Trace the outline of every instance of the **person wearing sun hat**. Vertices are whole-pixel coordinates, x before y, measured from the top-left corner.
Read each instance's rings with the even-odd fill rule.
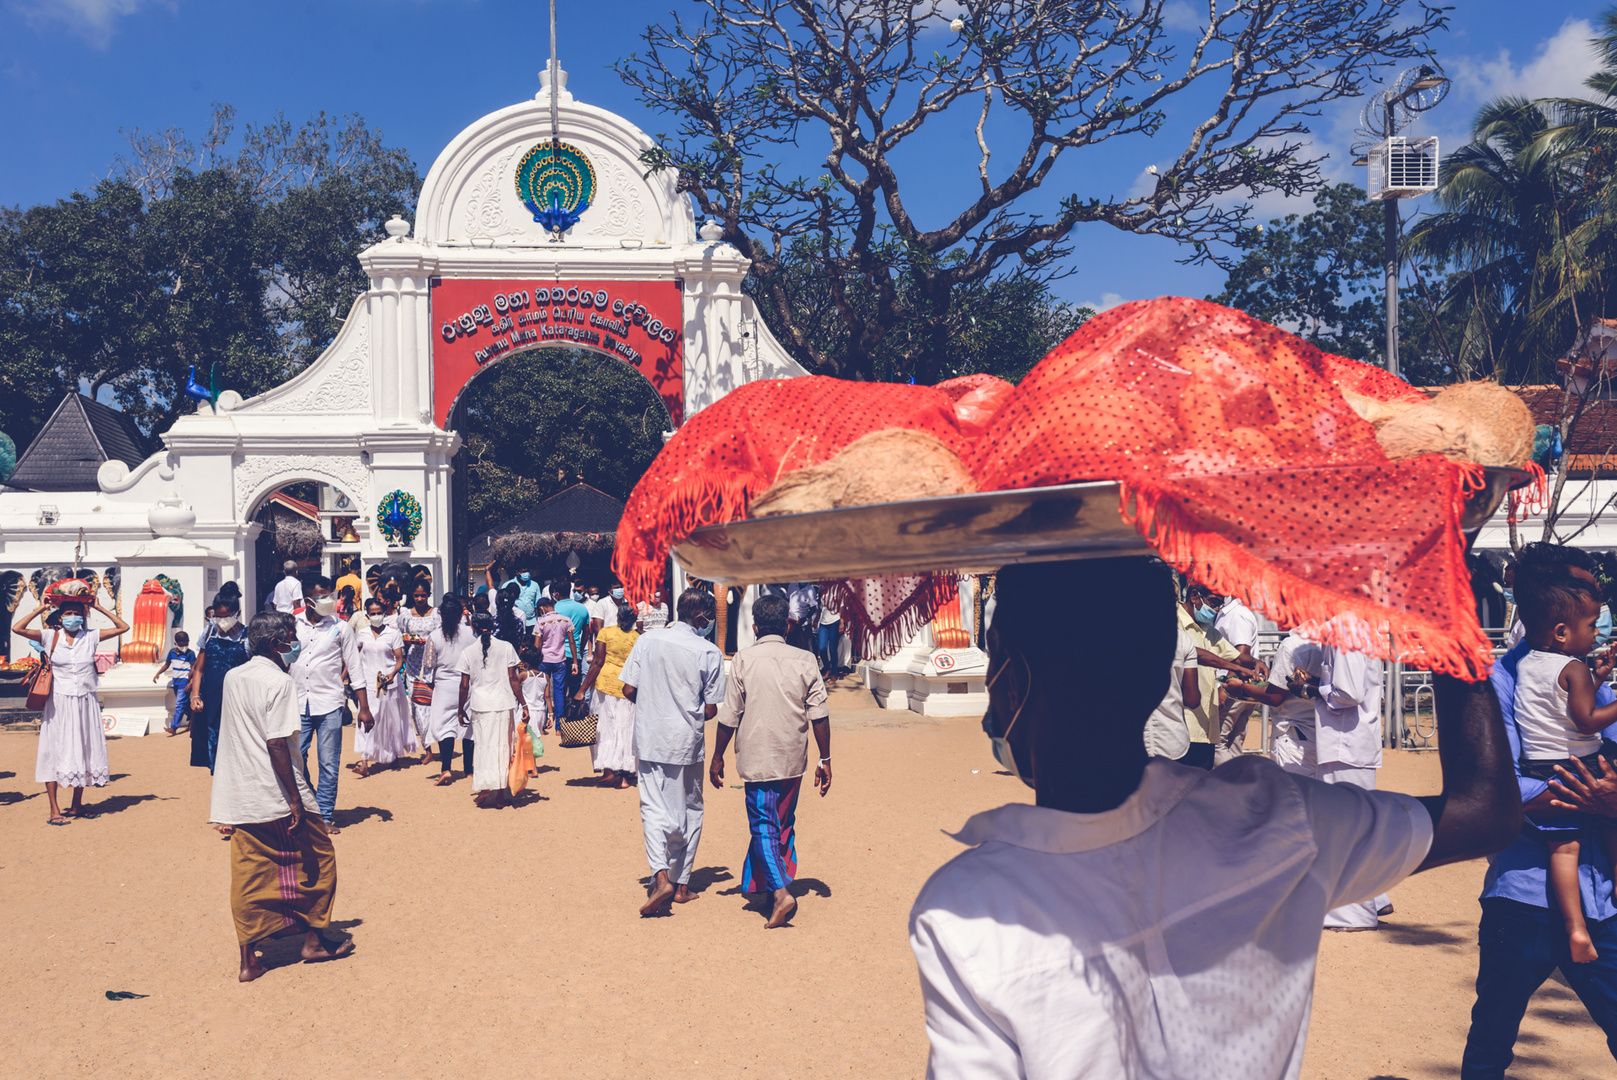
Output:
[[[96,816],[82,806],[83,788],[107,785],[109,778],[107,747],[97,694],[96,644],[130,630],[129,624],[97,603],[87,584],[75,578],[49,586],[40,605],[12,629],[21,637],[41,644],[51,670],[51,692],[43,707],[36,765],[36,781],[45,783],[52,825],[66,825],[73,819]],[[28,625],[54,605],[60,614],[61,630],[29,630]],[[111,627],[93,631],[86,624],[86,609],[92,608],[113,622]],[[58,786],[72,787],[71,805],[64,814],[58,803]]]

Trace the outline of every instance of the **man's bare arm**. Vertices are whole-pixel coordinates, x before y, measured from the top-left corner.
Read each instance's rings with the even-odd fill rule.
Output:
[[[1433,841],[1429,852],[1417,871],[1488,855],[1506,848],[1520,832],[1521,802],[1498,701],[1488,680],[1468,684],[1450,676],[1434,674],[1437,718],[1445,736],[1438,747],[1444,785],[1441,795],[1420,797],[1433,821]]]
[[[272,767],[283,793],[288,801],[290,815],[294,829],[299,826],[303,810],[302,800],[296,783],[289,736],[270,740],[266,743]]]

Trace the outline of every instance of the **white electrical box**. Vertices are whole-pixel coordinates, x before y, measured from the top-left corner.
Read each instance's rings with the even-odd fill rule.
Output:
[[[1373,199],[1400,199],[1417,197],[1435,190],[1438,179],[1439,155],[1438,139],[1434,136],[1417,138],[1394,136],[1370,148],[1368,155],[1368,194]]]

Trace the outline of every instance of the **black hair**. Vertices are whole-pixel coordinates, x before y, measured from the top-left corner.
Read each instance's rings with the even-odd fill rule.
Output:
[[[177,629],[174,633],[176,644],[182,644],[181,639],[183,639],[185,644],[189,642],[189,636],[188,632],[182,629]]]
[[[634,606],[624,601],[618,608],[617,624],[619,629],[626,632],[631,631],[640,616]]]
[[[538,670],[543,662],[542,655],[539,650],[532,648],[521,650],[520,657],[523,664],[534,670]]]
[[[1559,623],[1569,623],[1580,615],[1582,606],[1587,603],[1600,604],[1601,600],[1597,586],[1580,577],[1575,577],[1568,573],[1556,574],[1541,572],[1525,573],[1525,565],[1518,570],[1514,594],[1525,630],[1530,638],[1538,637]]]
[[[789,619],[789,602],[785,597],[769,594],[760,597],[754,601],[752,608],[752,618],[759,636],[784,636],[787,631]]]
[[[213,606],[216,610],[223,609],[223,611],[240,614],[240,598],[239,591],[233,593],[228,591],[224,586],[215,595]],[[226,585],[234,584],[228,581]]]
[[[252,656],[274,656],[279,652],[278,645],[295,631],[295,621],[291,615],[274,609],[266,609],[254,615],[247,628],[247,643]]]
[[[688,623],[694,618],[700,616],[712,617],[715,610],[713,595],[693,585],[682,592],[678,600],[677,620]]]
[[[1033,691],[1056,701],[1062,696],[1056,685],[1086,687],[1085,702],[1072,721],[1040,736],[1058,743],[1089,738],[1105,725],[1117,725],[1138,740],[1145,722],[1168,689],[1178,632],[1173,583],[1169,567],[1156,558],[1126,557],[1010,566],[998,574],[991,645],[1026,658]],[[1107,619],[1050,623],[1051,610],[1107,611]],[[1058,757],[1080,748],[1051,745]]]
[[[537,602],[537,607],[545,607],[554,608],[556,601],[551,595],[541,595]]]
[[[315,588],[324,586],[328,591],[334,589],[334,583],[328,577],[318,574],[306,575],[302,580],[302,588],[306,595]]]
[[[494,624],[493,617],[484,612],[479,612],[472,617],[471,624],[472,630],[482,638],[482,652],[486,661],[490,646]]]
[[[384,603],[377,597],[373,595],[366,600],[364,606],[364,610],[368,612],[372,605],[376,605],[379,610],[385,607]]]
[[[241,595],[241,591],[239,583],[232,579],[224,582],[221,586],[216,594],[215,599],[216,604],[220,597],[232,596],[239,599]]]
[[[452,640],[457,634],[465,613],[464,603],[457,594],[450,592],[444,594],[439,605],[442,632],[446,640]]]

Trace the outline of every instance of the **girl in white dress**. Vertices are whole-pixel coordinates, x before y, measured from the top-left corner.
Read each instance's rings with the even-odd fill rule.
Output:
[[[411,604],[398,612],[398,628],[404,641],[406,673],[406,693],[410,692],[415,681],[425,678],[423,672],[428,640],[433,631],[441,626],[441,614],[431,606],[430,585],[424,580],[418,579],[411,588]],[[431,706],[416,705],[412,700],[409,705],[413,729],[422,750],[421,763],[426,764],[432,760],[432,745],[435,741],[430,728]]]
[[[508,800],[508,776],[517,710],[521,694],[518,671],[520,659],[509,643],[493,637],[494,622],[491,616],[480,613],[471,620],[476,640],[462,653],[458,666],[461,675],[458,708],[463,723],[470,725],[468,755],[474,757],[472,774],[474,797],[480,807],[503,806]],[[530,718],[527,705],[520,706],[523,720]]]
[[[399,673],[403,665],[403,641],[397,629],[384,624],[383,604],[374,597],[366,601],[367,625],[358,636],[362,685],[370,696],[373,724],[369,731],[357,724],[355,735],[355,751],[362,758],[356,771],[360,777],[368,776],[373,766],[390,764],[400,756],[418,751],[408,712],[408,696]]]
[[[435,781],[439,787],[453,782],[452,769],[456,740],[467,733],[459,711],[461,679],[458,666],[462,653],[475,639],[466,621],[463,601],[452,592],[443,597],[439,607],[440,627],[429,634],[423,665],[424,676],[433,686],[433,702],[428,708],[427,737],[437,744],[441,771]],[[470,777],[472,769],[472,747],[468,739],[464,749],[465,774]]]
[[[31,630],[26,627],[50,607],[49,598],[57,590],[54,584],[47,592],[47,600],[13,628],[21,638],[42,642],[52,670],[51,694],[43,707],[36,765],[36,782],[45,783],[50,812],[49,825],[68,825],[73,818],[92,818],[96,814],[83,808],[82,797],[85,786],[104,786],[110,780],[105,734],[96,689],[99,680],[94,658],[99,641],[129,631],[129,625],[88,597],[81,601],[60,601],[61,629]],[[86,628],[87,605],[111,620],[114,626],[97,631]],[[72,787],[71,805],[65,814],[59,807],[58,785]]]

